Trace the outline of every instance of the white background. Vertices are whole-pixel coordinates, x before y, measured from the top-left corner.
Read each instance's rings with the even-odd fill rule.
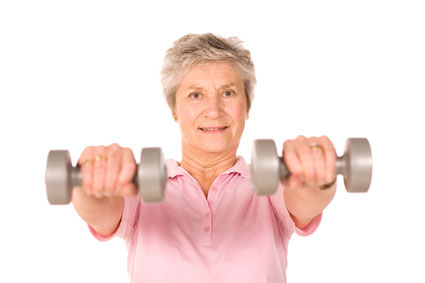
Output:
[[[339,154],[343,153],[345,139],[349,137],[367,137],[371,141],[374,165],[372,185],[368,194],[347,194],[340,176],[337,195],[325,212],[319,229],[309,237],[293,236],[289,245],[287,282],[425,282],[424,268],[425,164],[424,128],[425,62],[425,11],[423,1],[207,1],[116,1],[15,1],[0,2],[0,172],[1,176],[0,221],[0,282],[130,282],[126,270],[127,252],[123,239],[114,239],[105,243],[96,241],[71,206],[50,206],[46,198],[44,180],[46,158],[50,149],[69,149],[74,163],[87,145],[108,145],[115,142],[133,149],[138,161],[141,147],[162,146],[166,158],[181,159],[179,126],[174,123],[162,95],[159,74],[164,54],[174,41],[185,34],[211,32],[224,36],[239,36],[251,52],[256,68],[258,84],[252,108],[238,152],[249,161],[252,141],[257,138],[274,138],[280,151],[284,140],[302,134],[307,136],[326,135],[331,138]]]

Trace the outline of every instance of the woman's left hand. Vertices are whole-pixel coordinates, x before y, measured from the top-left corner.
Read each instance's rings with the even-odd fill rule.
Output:
[[[284,195],[286,206],[298,228],[302,228],[309,224],[314,217],[321,213],[326,206],[330,203],[334,196],[336,191],[336,152],[334,146],[327,136],[306,138],[302,135],[293,140],[287,140],[284,142],[282,155],[287,166],[291,174],[283,183],[285,188]]]

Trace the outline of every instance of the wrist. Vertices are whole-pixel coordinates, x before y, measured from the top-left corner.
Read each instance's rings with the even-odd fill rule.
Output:
[[[302,229],[306,228],[311,222],[315,217],[302,218],[298,218],[293,215],[288,211],[290,215],[290,216],[294,223],[297,228]]]

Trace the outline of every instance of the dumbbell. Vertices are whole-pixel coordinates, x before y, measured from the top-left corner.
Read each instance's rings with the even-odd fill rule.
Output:
[[[270,195],[275,193],[278,186],[278,182],[283,180],[289,177],[290,173],[282,157],[277,155],[276,147],[274,141],[270,139],[258,139],[254,141],[251,156],[251,173],[253,180],[254,190],[257,195]],[[367,192],[371,183],[372,169],[372,158],[370,144],[366,138],[350,138],[346,140],[345,151],[342,156],[337,157],[336,164],[336,174],[344,176],[344,183],[345,187],[348,192]]]
[[[73,168],[69,151],[65,150],[51,150],[48,155],[45,177],[46,190],[49,203],[54,205],[65,204],[69,204],[72,197],[72,191],[75,186],[81,186],[82,182],[82,176],[79,165]],[[139,193],[145,202],[157,202],[163,200],[167,178],[167,172],[163,155],[161,148],[153,147],[151,148],[143,148],[141,152],[141,157],[134,177],[132,182],[139,188]]]

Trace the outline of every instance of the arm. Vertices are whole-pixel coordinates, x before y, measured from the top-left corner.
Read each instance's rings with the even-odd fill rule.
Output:
[[[74,189],[72,198],[72,202],[77,212],[82,219],[104,237],[107,237],[113,234],[117,229],[120,223],[124,207],[124,197],[109,197],[97,198],[94,196],[87,195],[82,188],[79,187]]]
[[[308,188],[308,187],[300,189],[286,188],[284,191],[284,197],[287,208],[290,215],[296,226],[301,229],[305,228],[312,220],[326,208],[333,198],[336,192],[336,183],[328,189],[324,190],[319,190],[316,188]]]

